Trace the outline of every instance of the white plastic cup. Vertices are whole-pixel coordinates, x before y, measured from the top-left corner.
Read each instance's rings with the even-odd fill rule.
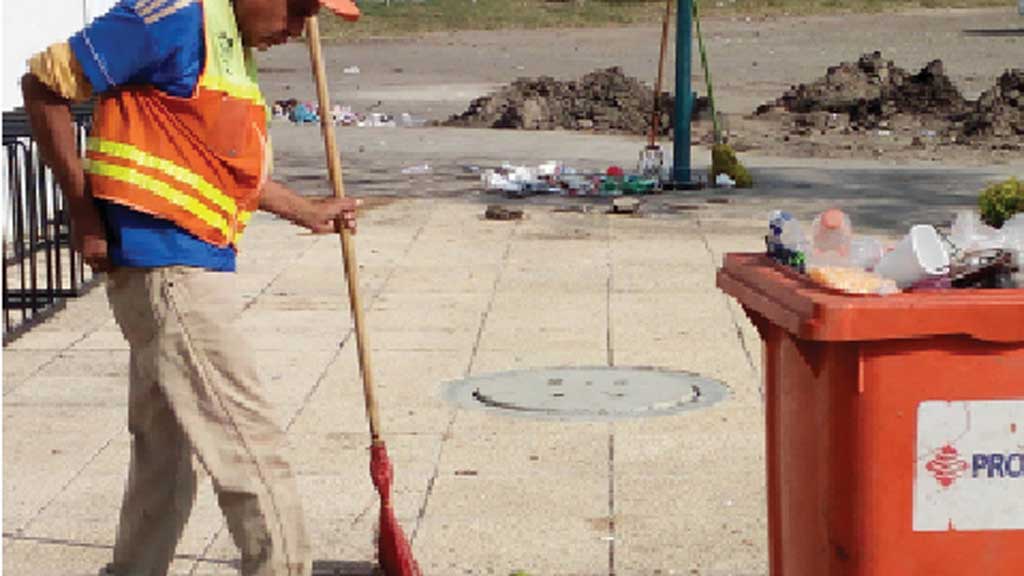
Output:
[[[918,282],[932,276],[941,276],[949,271],[949,256],[935,228],[927,225],[918,225],[911,228],[910,232],[899,242],[893,250],[883,256],[875,268],[875,272],[884,277],[893,280],[902,289],[909,287]]]

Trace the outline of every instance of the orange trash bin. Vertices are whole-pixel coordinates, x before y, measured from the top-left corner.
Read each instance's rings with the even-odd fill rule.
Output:
[[[762,336],[766,418],[769,560],[771,576],[1004,576],[1024,574],[1024,290],[963,290],[878,297],[846,295],[824,288],[761,254],[727,254],[716,284],[740,303]]]

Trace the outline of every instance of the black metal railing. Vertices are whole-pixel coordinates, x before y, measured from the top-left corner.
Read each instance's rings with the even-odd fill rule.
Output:
[[[95,278],[71,243],[71,226],[66,202],[53,175],[43,164],[36,144],[32,138],[27,116],[23,111],[3,112],[3,181],[5,205],[3,227],[3,344],[7,344],[64,306],[67,298],[79,296],[95,283]],[[75,105],[71,110],[81,146],[91,123],[91,105]]]

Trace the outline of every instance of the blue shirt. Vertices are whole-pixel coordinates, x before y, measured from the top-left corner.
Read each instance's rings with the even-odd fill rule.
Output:
[[[122,0],[107,13],[96,19],[68,41],[95,93],[102,93],[121,86],[149,85],[171,96],[190,97],[194,92],[204,65],[205,49],[202,6],[198,0],[183,4],[177,0]],[[200,267],[218,271],[235,271],[236,253],[232,247],[218,247],[201,240],[169,220],[159,218],[104,200],[102,206],[107,223],[110,258],[115,266],[147,268],[177,265]]]

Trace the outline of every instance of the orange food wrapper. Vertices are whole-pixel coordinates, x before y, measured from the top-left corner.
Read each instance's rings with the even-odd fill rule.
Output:
[[[816,267],[809,269],[808,274],[816,283],[841,292],[852,294],[874,294],[878,295],[891,294],[899,292],[894,282],[879,275],[859,268],[839,267]]]

